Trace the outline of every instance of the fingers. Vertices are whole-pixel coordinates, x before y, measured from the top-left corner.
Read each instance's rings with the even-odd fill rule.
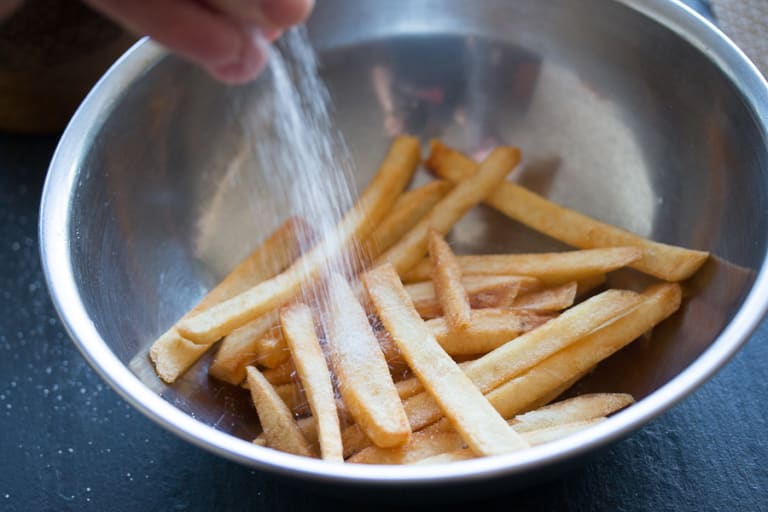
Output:
[[[258,0],[264,15],[270,23],[278,27],[286,27],[303,22],[309,16],[314,4],[314,0]]]
[[[240,84],[248,81],[261,74],[266,64],[269,51],[267,40],[259,32],[255,32],[252,37],[252,42],[243,46],[243,54],[234,62],[218,66],[213,66],[208,68],[209,72],[216,78],[224,82],[232,84]]]
[[[243,83],[257,76],[266,64],[269,43],[279,36],[283,27],[302,20],[309,12],[313,4],[312,0],[209,0],[205,3],[197,0],[86,0],[90,5],[111,17],[138,34],[145,34],[176,53],[204,67],[216,78],[229,83]]]
[[[314,0],[205,0],[211,5],[235,18],[244,22],[256,24],[262,27],[274,27],[279,29],[300,23],[308,16],[314,4]]]

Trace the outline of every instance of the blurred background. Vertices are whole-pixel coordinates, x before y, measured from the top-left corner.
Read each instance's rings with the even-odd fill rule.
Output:
[[[137,39],[77,0],[35,0],[17,1],[0,0],[0,16],[3,10],[11,11],[0,23],[0,130],[23,133],[36,133],[55,132],[63,129],[76,108],[90,89],[111,64]]]
[[[114,61],[137,40],[137,36],[129,33],[77,0],[0,0],[0,131],[19,133],[54,133],[63,130],[72,114],[89,90]],[[685,0],[687,4],[704,16],[715,21],[748,55],[764,74],[768,72],[768,0]]]

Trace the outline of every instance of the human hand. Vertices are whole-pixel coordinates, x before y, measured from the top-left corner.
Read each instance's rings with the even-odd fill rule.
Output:
[[[269,43],[278,37],[285,28],[303,21],[312,9],[314,0],[84,0],[90,5],[135,33],[148,36],[177,54],[202,66],[212,75],[222,81],[235,84],[249,81],[258,75],[263,69],[267,59]]]

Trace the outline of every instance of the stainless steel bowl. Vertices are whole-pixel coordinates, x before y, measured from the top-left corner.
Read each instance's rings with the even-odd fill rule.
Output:
[[[145,355],[149,345],[279,220],[259,212],[287,213],[291,207],[274,200],[263,172],[241,158],[250,133],[245,118],[264,92],[264,79],[243,88],[226,88],[146,41],[136,46],[103,78],[80,108],[61,141],[51,166],[42,202],[41,228],[42,254],[49,286],[60,315],[82,353],[107,382],[145,415],[187,440],[230,459],[297,478],[335,484],[419,485],[487,481],[499,476],[521,485],[533,475],[622,437],[672,406],[716,372],[741,346],[766,312],[768,289],[765,261],[768,238],[768,87],[753,66],[719,31],[682,5],[664,0],[507,1],[426,0],[422,1],[323,0],[310,20],[310,34],[321,54],[324,74],[337,105],[337,119],[357,162],[359,187],[367,183],[395,130],[442,138],[472,153],[498,142],[518,144],[526,156],[516,179],[562,203],[657,240],[711,251],[714,257],[689,286],[691,293],[681,312],[658,328],[651,339],[637,342],[602,365],[577,389],[630,391],[640,399],[636,405],[582,434],[516,454],[432,467],[366,467],[328,464],[250,445],[255,418],[242,393],[207,380],[204,360],[174,387],[158,383]],[[461,222],[451,239],[461,251],[542,250],[562,247],[482,207]],[[617,283],[638,277],[619,273]]]

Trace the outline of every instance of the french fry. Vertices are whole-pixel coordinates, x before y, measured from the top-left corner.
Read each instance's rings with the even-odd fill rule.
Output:
[[[554,427],[569,423],[591,420],[609,415],[632,404],[635,400],[631,395],[624,393],[591,393],[564,400],[515,416],[510,422],[518,432],[525,432]]]
[[[344,458],[348,457],[371,445],[371,442],[359,426],[360,425],[350,425],[342,431],[341,436],[344,446]],[[404,401],[411,397],[424,392],[424,387],[419,379],[415,377],[411,377],[394,384],[401,399]],[[447,431],[452,429],[447,419],[442,418],[448,428],[437,429],[434,431]],[[460,367],[463,371],[468,363],[459,363],[459,369]],[[441,422],[439,421],[426,428],[431,429]]]
[[[541,396],[584,372],[636,339],[680,308],[681,290],[679,285],[672,283],[652,286],[641,294],[642,301],[612,322],[538,364],[524,373],[514,378],[487,394],[489,401],[506,417],[511,416],[527,409]]]
[[[292,359],[289,359],[274,368],[269,368],[262,371],[263,375],[271,384],[276,385],[285,384],[293,382],[298,378]]]
[[[438,231],[430,228],[428,238],[428,250],[432,268],[432,279],[437,299],[441,306],[446,324],[451,330],[458,331],[464,330],[469,326],[471,313],[468,295],[461,282],[461,271],[455,256],[449,246]]]
[[[338,379],[340,392],[354,420],[377,446],[388,447],[401,445],[407,441],[411,433],[407,418],[378,341],[373,332],[364,309],[358,302],[352,290],[344,278],[337,274],[332,274],[328,280],[329,305],[328,340],[335,374]]]
[[[376,335],[386,362],[392,372],[406,369],[407,366],[400,356],[399,352],[385,331],[376,334]],[[266,369],[262,372],[267,379],[274,385],[290,383],[295,379],[295,367],[290,357],[288,359],[275,367]]]
[[[629,266],[666,281],[680,281],[692,276],[709,256],[707,252],[691,250],[651,241],[631,233],[560,206],[514,183],[507,182],[499,186],[487,200],[488,204],[513,219],[533,229],[572,246],[584,249],[621,246],[634,246],[643,249],[643,257]],[[458,183],[474,175],[478,170],[478,164],[458,151],[452,150],[438,141],[431,141],[431,152],[425,165],[439,177]]]
[[[283,309],[280,314],[280,320],[284,335],[313,415],[317,422],[318,437],[322,458],[331,461],[343,462],[339,419],[331,381],[331,376],[316,333],[310,309],[306,305],[299,303]]]
[[[456,222],[471,208],[483,200],[497,187],[520,161],[520,149],[500,146],[494,149],[488,157],[480,164],[478,172],[469,179],[461,181],[440,201],[435,205],[431,212],[376,261],[376,265],[386,262],[391,262],[399,273],[404,273],[421,260],[427,252],[427,239],[428,231],[431,227],[443,234],[447,233]]]
[[[531,446],[537,446],[558,440],[584,430],[605,420],[603,417],[594,419],[564,424],[538,430],[523,432],[520,436]],[[413,458],[404,463],[427,464],[433,464],[454,462],[476,458],[474,452],[466,447],[458,450],[429,457],[417,459],[412,463]],[[443,446],[448,446],[448,442],[443,440]],[[441,434],[447,436],[450,434]]]
[[[448,181],[436,180],[403,194],[392,207],[392,213],[384,219],[364,241],[359,252],[362,259],[374,258],[387,249],[418,222],[453,186]],[[224,339],[218,352],[222,357],[221,369],[215,359],[210,370],[211,375],[224,381],[232,383],[245,374],[244,367],[250,364],[256,364],[270,368],[276,368],[287,360],[288,349],[281,336],[258,337],[246,334],[250,325],[259,322],[258,318],[234,331]],[[265,376],[275,385],[290,382],[282,376],[279,383],[274,380],[276,373],[265,372]]]
[[[569,309],[556,318],[496,349],[469,364],[466,371],[477,387],[485,391],[491,390],[550,356],[598,329],[640,302],[640,298],[637,293],[625,290],[608,290]]]
[[[577,281],[577,286],[576,297],[582,297],[593,291],[606,283],[608,277],[604,274],[597,274],[592,276],[581,279]]]
[[[458,462],[477,458],[472,450],[467,448],[464,448],[453,451],[439,454],[417,460],[410,464],[429,465],[442,464]]]
[[[635,402],[631,395],[619,393],[594,393],[580,396],[549,405],[515,417],[507,422],[517,432],[532,446],[546,443],[565,437],[603,420],[607,416]],[[370,446],[358,451],[348,462],[387,464],[401,464],[418,462],[430,454],[435,457],[439,454],[445,453],[444,461],[463,460],[476,457],[472,451],[464,448],[463,440],[455,433],[448,420],[444,419],[414,434],[410,442],[396,449],[385,450]],[[444,458],[436,458],[427,462],[440,462]],[[456,452],[446,453],[450,448]],[[431,439],[437,439],[436,443],[432,443]],[[461,454],[456,459],[455,454]]]
[[[552,253],[475,255],[466,255],[456,256],[463,275],[507,275],[530,276],[539,279],[544,286],[552,286],[595,276],[621,268],[639,260],[643,255],[642,250],[636,247],[610,247],[604,248]],[[413,270],[407,273],[404,279],[409,282],[428,279],[432,271],[432,264],[427,260],[423,260]]]
[[[528,370],[542,361],[608,324],[640,302],[640,297],[634,292],[615,290],[609,290],[565,311],[559,316],[531,331],[495,349],[484,356],[469,363],[464,370],[467,376],[481,392],[486,393]],[[437,403],[426,393],[421,393],[406,400],[404,404],[411,428],[414,432],[440,419],[443,415]]]
[[[393,206],[391,214],[385,218],[361,244],[361,253],[370,260],[374,259],[393,245],[406,233],[412,228],[446,195],[453,185],[445,180],[436,180],[417,188],[403,193]]]
[[[180,321],[190,317],[236,295],[251,286],[270,278],[288,266],[301,252],[302,247],[311,235],[311,229],[299,218],[291,217],[279,227],[191,310]],[[213,344],[198,345],[184,338],[177,330],[177,322],[154,342],[149,353],[152,362],[159,377],[168,384],[172,383],[191,367]]]
[[[555,388],[551,388],[547,393],[539,395],[539,397],[528,405],[525,410],[519,411],[521,413],[537,409],[546,406],[554,401],[576,384],[579,380],[592,371],[595,368],[593,367],[584,372],[575,376],[567,381],[564,382],[559,386]]]
[[[462,365],[463,371],[481,392],[488,393],[503,382],[514,381],[514,377],[539,366],[566,347],[611,324],[643,300],[636,293],[614,290],[609,290],[570,309],[554,319],[475,360]],[[428,393],[422,392],[405,399],[404,405],[409,422],[414,433],[438,421],[443,415],[439,406]],[[521,406],[511,410],[503,406],[505,402],[491,403],[507,418],[519,412],[532,409],[545,394],[550,400],[564,391],[563,384],[573,384],[573,377],[580,377],[591,365],[582,371],[569,374],[571,378],[557,379],[556,383],[535,394]],[[345,429],[342,436],[347,453],[354,453],[368,446],[369,442],[355,430],[354,425]],[[559,391],[555,396],[550,395],[554,391]]]
[[[606,416],[632,403],[632,396],[624,394],[593,394],[564,401],[518,416],[508,421],[508,425],[523,437],[530,446],[536,446],[566,437],[604,420]],[[465,443],[446,420],[442,420],[421,431],[414,433],[410,441],[401,447],[387,449],[371,446],[364,448],[349,458],[347,462],[370,464],[398,464],[447,462],[457,460],[465,460],[476,457],[473,451],[464,447]]]
[[[456,364],[441,348],[416,311],[392,264],[386,264],[363,275],[363,281],[380,318],[413,371],[467,444],[479,455],[499,454],[523,448],[527,445],[508,426]]]
[[[397,382],[395,384],[398,394],[401,400],[404,400],[424,391],[424,389],[419,379],[415,377],[411,377]]]
[[[277,312],[272,312],[250,322],[234,331],[223,340],[209,368],[209,374],[215,378],[234,385],[240,384],[246,378],[246,367],[259,363],[264,356],[271,356],[276,353],[285,353],[285,359],[289,356],[282,336],[279,340],[273,337],[265,336],[278,320]],[[280,348],[285,350],[276,350]]]
[[[290,353],[278,323],[273,325],[271,330],[260,340],[255,343],[260,356],[256,362],[260,365],[268,369],[275,368],[290,360]]]
[[[464,276],[461,281],[464,288],[468,292],[470,303],[473,308],[494,307],[503,307],[512,305],[518,294],[539,288],[540,283],[536,278],[513,276]],[[423,281],[404,285],[420,315],[424,318],[435,318],[443,315],[443,311],[435,292],[434,284],[430,281]]]
[[[349,458],[346,462],[360,464],[410,464],[426,458],[445,453],[463,449],[465,443],[461,436],[455,432],[441,432],[435,433],[422,431],[413,434],[408,443],[395,448],[384,449],[374,446],[367,447]]]
[[[301,417],[309,415],[311,413],[311,409],[302,387],[296,383],[289,383],[285,384],[274,386],[276,392],[287,406],[293,413],[295,417]],[[251,386],[249,382],[247,386]]]
[[[296,423],[290,410],[278,395],[270,383],[254,367],[248,366],[247,371],[247,378],[253,402],[258,414],[267,445],[275,449],[291,453],[310,457],[314,455],[309,444]]]
[[[348,250],[353,241],[364,239],[389,210],[398,196],[410,180],[419,162],[419,141],[413,137],[399,136],[394,141],[376,176],[352,209],[343,218],[333,233],[325,237],[311,250],[300,258],[284,272],[198,314],[182,319],[177,326],[180,333],[191,341],[201,344],[211,343],[251,320],[286,303],[300,292],[302,284],[312,281],[319,276],[326,262]]]
[[[424,391],[424,389],[421,383],[417,377],[410,377],[395,383],[398,394],[401,400],[405,400]],[[469,362],[461,362],[457,364],[463,371],[469,363]]]
[[[543,312],[564,310],[572,306],[577,295],[578,286],[576,282],[572,282],[552,288],[545,289],[516,297],[514,301],[510,304],[510,308],[514,309]]]
[[[317,423],[314,417],[310,416],[297,419],[296,423],[302,434],[309,444],[311,451],[315,454],[320,453],[320,448],[318,443],[317,428]],[[262,431],[253,441],[253,443],[263,446],[269,446]]]
[[[285,384],[273,385],[277,393],[286,404],[296,417],[302,419],[311,415],[311,407],[303,388],[300,382],[290,382]],[[345,402],[339,397],[335,397],[337,413],[339,417],[340,424],[345,424],[344,420],[347,416],[348,412]],[[247,380],[242,385],[245,389],[249,389]]]
[[[521,434],[531,446],[537,446],[558,440],[572,435],[604,421],[606,417],[597,417],[586,420],[576,421],[568,423],[555,425],[535,430],[527,431]]]
[[[450,328],[444,316],[429,320],[425,323],[443,349],[452,356],[482,354],[490,351],[516,337],[537,327],[553,317],[549,315],[545,315],[524,311],[517,311],[506,309],[487,309],[472,310],[470,326],[462,331],[456,331]]]

